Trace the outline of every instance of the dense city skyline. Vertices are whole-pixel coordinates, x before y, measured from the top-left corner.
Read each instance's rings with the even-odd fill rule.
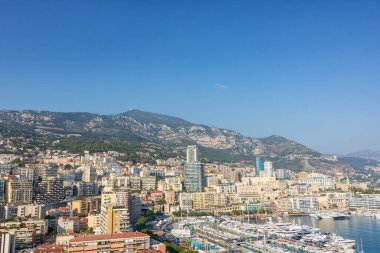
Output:
[[[378,131],[379,85],[379,3],[375,1],[352,1],[316,2],[306,4],[302,1],[284,2],[275,1],[257,2],[248,1],[230,2],[187,2],[170,1],[165,3],[116,1],[111,5],[86,1],[74,3],[66,2],[25,3],[21,4],[9,2],[1,4],[0,13],[1,50],[0,59],[0,109],[31,109],[55,111],[80,111],[108,114],[120,113],[132,108],[179,117],[189,121],[238,131],[247,136],[264,137],[275,134],[294,140],[324,153],[345,154],[364,149],[380,149],[380,136]]]
[[[380,120],[378,116],[380,105],[380,2],[375,0],[293,1],[236,1],[124,0],[102,1],[22,1],[0,1],[0,253],[116,253],[218,253],[317,252],[374,253],[379,251],[380,219]]]

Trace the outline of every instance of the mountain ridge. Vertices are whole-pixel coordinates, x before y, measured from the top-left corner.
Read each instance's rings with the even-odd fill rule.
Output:
[[[181,118],[134,109],[121,113],[104,115],[85,112],[59,112],[28,110],[0,110],[0,134],[7,135],[14,131],[19,134],[36,135],[51,140],[55,138],[66,138],[73,135],[89,138],[105,140],[121,140],[126,141],[149,142],[166,146],[183,147],[189,144],[196,144],[209,149],[228,151],[232,154],[241,154],[249,156],[260,155],[278,155],[282,156],[291,155],[309,155],[317,157],[322,154],[299,143],[277,135],[260,138],[245,136],[236,131],[190,122]]]
[[[304,171],[325,173],[332,176],[338,173],[348,174],[351,179],[361,181],[365,180],[374,185],[378,184],[380,176],[377,172],[370,169],[371,177],[366,167],[378,164],[364,159],[347,159],[342,161],[329,158],[314,150],[296,142],[277,135],[273,135],[263,138],[257,138],[250,136],[245,136],[236,131],[216,127],[193,123],[177,117],[135,110],[114,114],[105,115],[83,112],[58,112],[27,110],[20,111],[12,110],[0,110],[0,153],[10,153],[27,157],[35,155],[41,151],[52,150],[66,150],[72,153],[80,154],[86,151],[95,152],[116,151],[120,153],[119,161],[148,162],[154,163],[157,159],[178,158],[185,158],[186,145],[199,145],[200,161],[233,164],[238,163],[242,166],[253,166],[253,160],[255,156],[263,156],[267,160],[271,160],[275,169],[287,169],[296,172]]]
[[[372,159],[377,161],[380,162],[380,151],[376,150],[369,149],[365,149],[363,150],[362,150],[350,153],[344,156],[345,157],[357,157],[367,159]]]

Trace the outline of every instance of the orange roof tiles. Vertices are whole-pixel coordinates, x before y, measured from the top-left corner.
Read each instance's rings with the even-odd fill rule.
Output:
[[[44,244],[39,246],[35,249],[35,253],[62,253],[67,252],[67,245],[62,245],[48,244]]]
[[[74,238],[70,240],[70,243],[75,242],[98,241],[96,240],[108,240],[117,239],[128,238],[145,237],[149,237],[149,235],[139,232],[128,232],[124,233],[111,234],[103,235],[93,235],[79,236]]]

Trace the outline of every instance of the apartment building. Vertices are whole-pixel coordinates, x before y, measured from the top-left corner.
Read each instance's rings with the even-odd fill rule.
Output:
[[[183,210],[191,210],[193,206],[193,202],[191,198],[191,194],[189,193],[183,192],[179,194],[179,201],[180,209]]]
[[[47,220],[30,220],[26,221],[21,222],[17,221],[12,221],[3,223],[3,228],[0,229],[0,233],[9,231],[9,229],[16,229],[16,248],[29,247],[34,244],[43,242],[46,235],[48,231],[48,224]]]
[[[175,191],[169,190],[164,192],[165,198],[165,202],[168,204],[174,204],[176,200],[176,196]]]
[[[31,205],[18,205],[17,208],[17,217],[23,217],[21,218],[30,217],[41,219],[43,219],[45,214],[44,213],[45,206],[43,205],[29,204]]]
[[[90,211],[100,211],[101,202],[101,198],[100,196],[96,196],[94,197],[90,197],[74,200],[72,202],[72,210],[76,212],[79,215],[88,215]]]
[[[349,204],[349,208],[352,210],[361,210],[359,209],[366,210],[380,210],[380,197],[376,196],[372,197],[366,196],[362,196],[362,197],[350,199]]]
[[[313,185],[319,188],[319,190],[322,190],[335,189],[336,187],[334,179],[332,177],[316,173],[311,173],[304,177],[299,179],[298,182],[298,183],[302,184],[306,184]]]
[[[32,186],[31,182],[27,181],[22,181],[15,178],[10,178],[6,183],[6,202],[13,204],[28,204],[32,203],[32,197],[33,195]]]
[[[219,193],[211,192],[198,192],[194,193],[191,193],[191,197],[193,205],[193,209],[198,210],[212,210],[219,207],[225,207],[227,204],[227,196],[228,195]]]
[[[157,185],[157,180],[156,176],[146,176],[141,178],[141,188],[144,190],[151,190],[156,189]]]
[[[318,210],[319,208],[318,202],[316,197],[308,196],[310,197],[299,197],[289,198],[290,206],[291,206],[291,210],[295,212],[312,212]]]
[[[70,234],[79,232],[79,217],[77,216],[72,216],[66,217],[62,216],[58,218],[57,227],[57,233],[60,234]]]
[[[125,232],[132,231],[133,227],[131,222],[131,218],[130,214],[129,209],[128,207],[124,207],[108,205],[109,206],[107,206],[103,208],[102,206],[102,211],[100,215],[100,232],[103,234],[121,233]]]
[[[93,228],[94,229],[99,227],[101,223],[99,222],[101,222],[100,215],[99,213],[92,213],[87,216],[88,220],[88,226],[89,228]]]
[[[85,182],[94,182],[97,178],[96,168],[92,166],[87,166],[83,167],[82,181]]]
[[[37,183],[37,185],[35,193],[35,199],[36,203],[41,204],[45,204],[56,203],[61,201],[65,199],[65,194],[63,186],[63,181],[54,177],[50,177],[48,178],[43,180]]]
[[[131,195],[129,188],[124,187],[113,189],[109,187],[104,187],[102,194],[102,202],[100,216],[101,224],[100,229],[102,234],[113,233],[117,233],[131,231],[134,223],[137,219],[139,215],[140,210],[139,199]]]
[[[0,232],[0,253],[15,253],[16,241],[16,237],[15,235],[16,231],[9,231],[5,232]]]
[[[68,251],[69,253],[73,252],[77,253],[84,252],[92,253],[113,252],[130,252],[128,253],[147,252],[150,248],[150,239],[149,235],[143,233],[137,232],[128,232],[126,233],[110,234],[100,235],[82,236],[73,238],[69,242]]]

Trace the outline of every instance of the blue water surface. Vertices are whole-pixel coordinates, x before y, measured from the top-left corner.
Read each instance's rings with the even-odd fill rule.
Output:
[[[362,216],[352,215],[350,219],[342,220],[325,219],[319,220],[308,216],[290,217],[289,220],[290,222],[301,225],[307,225],[312,227],[319,228],[324,232],[329,232],[338,234],[343,237],[348,239],[352,239],[356,240],[359,247],[361,248],[361,240],[362,242],[365,253],[380,253],[380,220],[376,220],[375,218]]]

